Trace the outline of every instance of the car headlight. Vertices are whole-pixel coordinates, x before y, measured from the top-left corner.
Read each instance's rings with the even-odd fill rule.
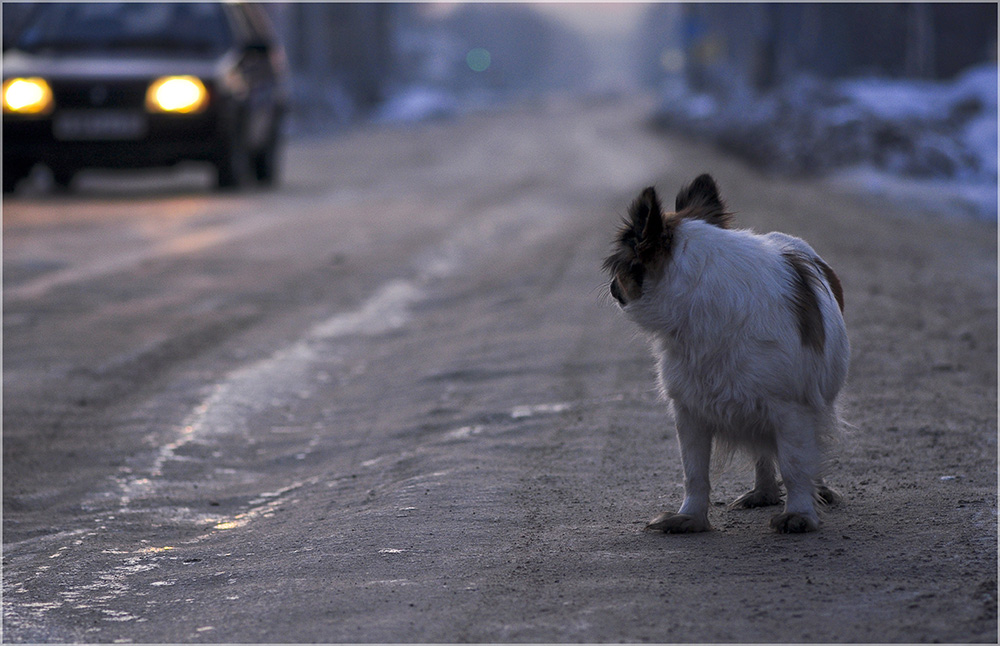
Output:
[[[146,106],[148,110],[153,112],[192,113],[200,111],[206,106],[208,97],[207,91],[203,83],[195,76],[171,76],[157,79],[149,86],[146,96]]]
[[[9,113],[38,115],[50,113],[54,104],[51,88],[44,79],[36,77],[29,78],[12,78],[4,81],[2,88],[2,97],[3,113]]]

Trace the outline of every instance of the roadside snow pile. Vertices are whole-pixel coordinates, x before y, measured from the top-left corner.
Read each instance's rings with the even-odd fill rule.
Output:
[[[459,110],[458,101],[454,95],[445,91],[426,86],[413,86],[400,91],[391,96],[388,100],[377,109],[372,118],[375,123],[393,123],[410,124],[432,119],[443,118],[454,116]]]
[[[918,178],[952,179],[957,181],[997,185],[997,66],[993,64],[972,68],[952,82],[942,83],[909,80],[859,79],[828,81],[802,76],[761,97],[748,94],[722,102],[709,95],[695,94],[679,84],[667,87],[656,120],[660,125],[707,138],[767,168],[790,174],[822,174],[847,167],[864,166],[896,175]]]

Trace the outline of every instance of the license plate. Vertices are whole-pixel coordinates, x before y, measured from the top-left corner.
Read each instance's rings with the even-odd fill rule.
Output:
[[[147,132],[148,124],[144,114],[129,111],[91,110],[89,111],[63,112],[56,115],[53,122],[53,134],[56,139],[63,140],[130,140],[142,138]]]

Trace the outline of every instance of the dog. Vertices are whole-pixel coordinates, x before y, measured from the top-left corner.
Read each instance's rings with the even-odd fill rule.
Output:
[[[684,477],[684,499],[677,513],[665,512],[651,520],[645,528],[674,534],[711,530],[708,516],[712,449],[723,464],[738,450],[747,451],[755,464],[754,488],[734,501],[730,508],[748,508],[781,504],[779,471],[787,494],[783,512],[770,518],[770,527],[783,534],[816,531],[820,525],[817,504],[833,504],[841,497],[821,480],[826,454],[839,423],[834,404],[847,376],[850,350],[843,314],[843,290],[838,276],[804,240],[781,233],[760,234],[735,228],[713,177],[704,173],[677,193],[674,213],[664,213],[654,187],[646,188],[631,204],[603,269],[610,275],[609,292],[629,318],[650,336],[661,394],[670,401],[677,427]]]

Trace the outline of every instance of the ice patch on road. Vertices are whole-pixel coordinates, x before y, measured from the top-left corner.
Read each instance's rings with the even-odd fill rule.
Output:
[[[108,510],[109,498],[115,506],[108,518],[127,513],[151,514],[165,522],[211,529],[186,543],[193,544],[223,532],[243,531],[253,522],[273,516],[280,506],[297,502],[295,491],[318,482],[318,475],[278,489],[247,491],[247,505],[227,515],[204,515],[182,506],[170,506],[171,492],[199,474],[209,470],[213,480],[239,484],[242,477],[251,488],[253,473],[222,468],[213,462],[224,455],[225,446],[252,439],[254,419],[293,400],[312,398],[318,388],[327,388],[341,366],[343,379],[352,373],[346,363],[356,345],[345,339],[374,336],[404,329],[414,321],[414,307],[426,299],[432,284],[457,272],[465,259],[483,238],[476,230],[462,229],[415,258],[412,275],[383,282],[354,309],[338,312],[308,328],[302,336],[265,357],[231,371],[207,390],[198,404],[190,409],[168,443],[151,436],[158,448],[129,463],[119,471],[115,492],[96,492],[88,499],[97,509]],[[123,596],[134,593],[138,573],[158,566],[157,559],[172,558],[163,553],[122,553],[123,559],[91,576],[89,585],[67,587],[54,606],[34,609],[25,619],[41,624],[50,610],[70,604],[89,604],[101,610],[101,620],[111,622],[142,621],[146,619],[120,611],[114,606]],[[438,471],[409,482],[411,489],[423,492],[429,484],[446,474]],[[289,454],[301,460],[316,447],[317,439],[292,448]],[[144,589],[167,590],[172,580],[158,577]],[[285,437],[295,433],[280,425],[273,431]],[[55,559],[67,552],[67,545],[51,551]],[[381,554],[400,554],[404,551],[387,547]],[[480,427],[470,427],[459,434],[474,435]],[[361,466],[374,466],[376,459]]]
[[[355,309],[338,313],[313,325],[302,337],[267,357],[233,371],[215,385],[199,405],[193,408],[181,426],[179,435],[171,442],[160,446],[146,468],[126,468],[118,479],[121,510],[128,508],[140,500],[156,498],[169,483],[168,465],[209,459],[213,445],[223,438],[246,437],[250,432],[249,423],[256,416],[291,399],[307,399],[313,396],[317,384],[331,381],[329,373],[317,374],[316,363],[344,361],[340,354],[344,347],[332,343],[345,337],[379,335],[405,328],[412,321],[412,308],[426,297],[426,288],[436,281],[453,274],[461,264],[467,245],[478,238],[467,231],[459,231],[456,237],[444,241],[416,258],[414,275],[410,279],[396,278],[383,283]],[[300,460],[305,459],[317,444],[313,442],[293,455]],[[245,525],[246,517],[219,523],[226,528]],[[203,446],[205,451],[191,451],[181,449]],[[234,475],[216,468],[215,475]]]
[[[182,426],[180,436],[173,441],[160,447],[147,474],[128,477],[122,480],[122,507],[127,506],[136,499],[155,494],[158,478],[164,477],[164,467],[171,462],[191,461],[190,457],[179,454],[179,449],[193,443],[205,444],[213,437],[247,434],[247,423],[251,417],[288,398],[309,398],[313,391],[313,365],[324,352],[323,342],[354,335],[378,335],[404,327],[411,319],[410,308],[425,295],[412,281],[393,280],[384,284],[355,310],[340,313],[313,326],[303,338],[276,352],[269,357],[234,371],[214,386],[209,396],[194,408]],[[453,265],[446,261],[438,260],[429,264],[423,276],[437,276]]]
[[[514,419],[520,419],[530,417],[541,414],[552,414],[564,412],[568,410],[573,406],[569,403],[561,402],[559,403],[551,403],[528,406],[517,406],[511,411],[510,416]]]
[[[410,306],[422,298],[423,292],[410,282],[403,280],[394,280],[384,285],[357,310],[336,315],[312,328],[308,336],[317,339],[328,339],[351,335],[375,335],[398,329],[406,325],[410,319]]]
[[[467,439],[482,432],[485,427],[481,425],[473,425],[469,426],[464,426],[445,433],[445,437],[451,439]]]

